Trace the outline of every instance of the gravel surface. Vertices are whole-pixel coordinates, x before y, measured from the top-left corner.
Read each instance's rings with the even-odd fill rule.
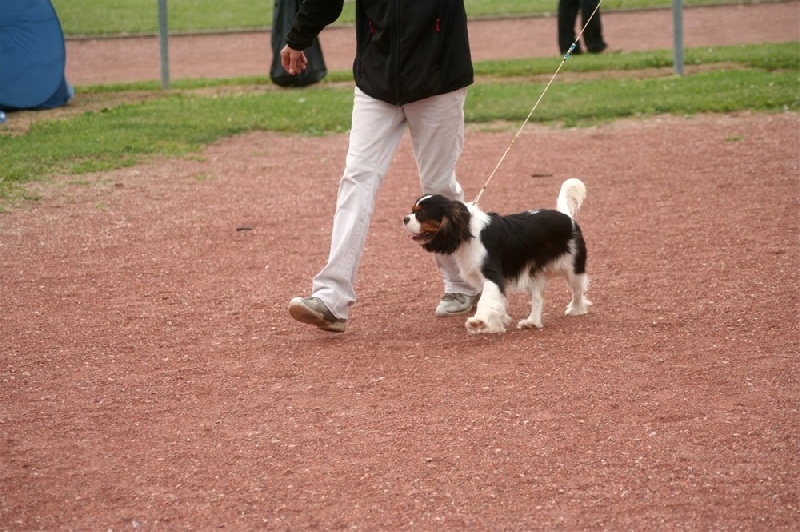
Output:
[[[308,294],[311,278],[325,262],[335,195],[347,142],[345,134],[303,139],[260,132],[223,140],[193,158],[159,161],[87,178],[87,185],[66,177],[40,187],[43,198],[0,216],[0,488],[0,530],[258,529],[355,528],[371,530],[690,529],[797,530],[798,519],[798,239],[800,216],[798,201],[798,114],[745,114],[656,118],[576,129],[527,126],[481,200],[483,209],[506,212],[553,205],[562,180],[580,176],[589,194],[579,216],[589,249],[592,309],[586,317],[563,317],[569,291],[560,280],[549,288],[543,329],[477,337],[466,334],[462,319],[432,317],[442,288],[431,257],[407,239],[400,221],[420,192],[409,141],[405,138],[379,194],[348,330],[337,336],[291,321],[285,308],[291,296]],[[470,129],[458,174],[469,198],[475,197],[514,133]],[[514,296],[509,303],[513,317],[526,315],[526,298]]]

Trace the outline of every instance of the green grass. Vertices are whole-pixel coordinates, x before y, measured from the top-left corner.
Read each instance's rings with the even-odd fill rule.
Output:
[[[0,147],[4,168],[1,184],[34,180],[39,176],[56,173],[76,174],[103,171],[131,165],[147,155],[175,156],[195,151],[220,138],[254,130],[265,130],[313,134],[343,130],[349,122],[349,106],[352,100],[352,90],[315,89],[301,92],[291,91],[216,98],[176,94],[137,104],[128,104],[97,112],[88,112],[73,118],[35,123],[25,135],[0,137]]]
[[[122,0],[108,1],[86,0],[52,0],[66,35],[96,35],[130,33],[155,33],[158,28],[158,5],[156,0]],[[168,0],[169,31],[198,31],[271,27],[274,0]],[[475,18],[486,17],[552,14],[556,8],[557,0],[465,0],[468,16]],[[670,7],[673,0],[603,0],[602,10]],[[346,24],[354,22],[354,2],[345,2],[345,8],[337,23]],[[687,0],[685,5],[696,5],[716,3],[743,3],[737,0]]]
[[[559,122],[569,126],[609,121],[627,117],[644,117],[658,114],[689,115],[703,112],[722,113],[745,110],[759,111],[798,110],[798,82],[796,73],[780,72],[768,73],[753,71],[715,71],[691,76],[648,79],[625,78],[553,85],[531,118],[537,122]],[[543,84],[495,83],[476,85],[470,92],[466,113],[467,121],[477,123],[503,120],[516,122],[523,120],[543,88]]]
[[[132,165],[149,157],[186,156],[221,138],[255,130],[268,130],[295,134],[318,135],[349,130],[353,86],[328,82],[300,90],[264,90],[267,78],[242,80],[176,81],[172,92],[162,93],[155,83],[78,88],[78,97],[86,99],[111,94],[124,99],[127,91],[151,91],[150,100],[127,103],[62,119],[37,122],[24,135],[0,135],[0,197],[15,199],[26,195],[25,182],[40,181],[54,174],[87,174]],[[534,122],[570,125],[592,124],[624,117],[644,117],[662,113],[685,115],[708,112],[721,113],[745,110],[773,112],[800,110],[800,42],[686,50],[687,66],[702,65],[702,71],[679,77],[672,75],[670,52],[649,52],[573,57],[565,63],[562,73],[576,75],[556,79],[530,120]],[[526,60],[477,62],[478,81],[470,88],[465,111],[467,122],[480,124],[506,121],[514,128],[521,124],[561,60],[543,58]],[[352,80],[348,72],[331,73],[330,78],[342,81]],[[231,95],[225,95],[225,85],[235,85]]]
[[[686,49],[684,55],[684,64],[687,68],[703,65],[736,65],[736,68],[750,68],[768,70],[800,70],[800,42],[784,44],[772,44],[693,48]],[[586,72],[631,71],[673,67],[673,51],[662,51],[632,52],[621,54],[605,54],[573,56],[565,62],[562,72]],[[548,76],[553,75],[562,58],[539,58],[537,59],[518,59],[475,63],[476,76],[505,77],[532,76]]]

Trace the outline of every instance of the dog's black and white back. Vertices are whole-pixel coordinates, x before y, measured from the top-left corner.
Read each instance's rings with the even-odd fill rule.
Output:
[[[555,210],[541,209],[503,216],[495,213],[485,213],[474,205],[451,200],[439,195],[425,195],[416,202],[410,215],[405,217],[404,224],[413,239],[429,252],[454,255],[464,279],[482,293],[475,315],[467,320],[466,327],[470,333],[501,333],[512,320],[506,311],[508,290],[521,290],[531,294],[531,311],[528,317],[516,323],[518,328],[542,327],[541,317],[544,291],[549,277],[564,276],[572,293],[572,299],[567,307],[566,315],[584,315],[591,304],[585,296],[589,283],[586,271],[587,251],[581,231],[574,218],[586,195],[585,185],[578,179],[569,179],[562,184]]]

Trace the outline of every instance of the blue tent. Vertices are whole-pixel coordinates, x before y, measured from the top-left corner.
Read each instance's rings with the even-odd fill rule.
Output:
[[[63,33],[60,22],[50,0],[0,0],[0,110],[27,109],[46,109],[64,105],[72,98],[74,91],[65,78],[66,53]]]

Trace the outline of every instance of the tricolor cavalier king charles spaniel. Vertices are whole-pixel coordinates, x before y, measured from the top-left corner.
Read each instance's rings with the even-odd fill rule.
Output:
[[[517,323],[517,329],[540,328],[544,291],[549,277],[564,276],[572,293],[572,299],[566,309],[566,315],[578,316],[587,313],[590,302],[585,296],[590,281],[586,272],[587,250],[580,228],[574,219],[587,193],[583,181],[573,178],[565,181],[561,187],[555,210],[541,209],[503,216],[495,213],[485,213],[473,204],[450,200],[440,195],[425,195],[416,202],[410,215],[404,217],[404,224],[412,239],[429,252],[454,255],[464,279],[482,293],[475,314],[466,321],[466,328],[471,333],[503,333],[512,320],[507,311],[507,290],[528,291],[531,297],[530,315]]]

